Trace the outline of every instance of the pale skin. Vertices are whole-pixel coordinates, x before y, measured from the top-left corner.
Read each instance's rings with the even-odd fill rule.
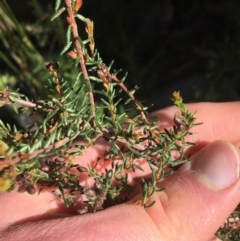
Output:
[[[240,178],[226,189],[219,191],[213,191],[203,186],[197,179],[193,172],[184,173],[179,171],[158,185],[167,187],[165,192],[157,193],[153,198],[157,203],[151,208],[147,210],[133,203],[137,197],[127,203],[115,206],[93,214],[77,215],[72,215],[72,210],[68,210],[57,202],[55,197],[47,191],[39,195],[30,195],[26,193],[4,193],[0,195],[0,218],[0,240],[6,240],[10,241],[21,240],[27,241],[32,240],[42,240],[46,241],[57,240],[70,240],[127,241],[155,241],[159,240],[168,241],[180,240],[185,241],[207,241],[211,239],[218,228],[235,208],[240,201]],[[197,111],[197,121],[205,123],[192,129],[198,134],[192,136],[190,140],[198,143],[198,147],[192,150],[192,154],[215,140],[224,140],[233,143],[240,142],[240,127],[239,123],[240,117],[240,102],[217,104],[203,103],[187,105],[191,111]],[[172,120],[177,111],[176,107],[170,107],[155,113],[164,127],[172,124]],[[102,146],[97,149],[90,148],[83,157],[79,157],[77,161],[86,162],[95,158]],[[143,175],[139,171],[136,175]]]

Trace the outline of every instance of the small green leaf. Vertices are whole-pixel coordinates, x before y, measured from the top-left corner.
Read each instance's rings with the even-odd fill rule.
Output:
[[[85,39],[87,40],[83,40],[82,43],[85,45],[90,42],[90,39]]]
[[[164,188],[156,189],[155,192],[161,192],[166,190],[165,186]]]
[[[88,77],[92,80],[93,80],[97,82],[103,82],[101,79],[94,76],[93,76]]]
[[[77,18],[82,21],[85,22],[89,22],[89,19],[88,19],[83,16],[79,14],[77,14],[76,17]]]
[[[27,144],[26,144],[18,151],[21,153],[26,153],[30,150],[30,146]]]
[[[149,204],[150,205],[144,205],[145,210],[146,209],[150,208],[154,205],[156,201],[154,199],[154,201]]]
[[[46,122],[52,118],[52,117],[56,115],[56,113],[60,110],[56,109],[51,112],[49,112],[45,119],[45,123]]]
[[[140,170],[144,172],[144,169],[138,165],[137,164],[133,164],[133,168],[139,169]]]
[[[121,82],[124,82],[126,79],[128,75],[128,73],[127,71],[121,79]]]
[[[70,42],[66,44],[66,45],[61,52],[60,55],[63,55],[67,50],[68,52],[68,50],[71,46],[72,45],[72,41],[70,41]]]
[[[64,12],[66,8],[64,7],[63,7],[60,9],[52,16],[51,21],[52,21],[58,17]]]
[[[124,105],[130,104],[128,103],[132,100],[130,99],[129,99],[125,101]]]
[[[171,134],[170,131],[165,128],[164,129],[164,130],[168,137],[172,140],[174,140],[174,135]]]
[[[71,30],[71,26],[68,26],[67,32],[66,35],[67,44],[69,44],[71,40],[71,36],[72,32]]]
[[[61,4],[61,0],[56,0],[55,7],[55,12],[57,12]]]
[[[18,109],[14,103],[12,106],[12,107],[16,115],[17,114],[19,113],[18,110]]]

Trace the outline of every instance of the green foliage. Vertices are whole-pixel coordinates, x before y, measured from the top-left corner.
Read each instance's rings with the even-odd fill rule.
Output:
[[[91,212],[129,199],[129,195],[135,186],[129,182],[127,172],[144,171],[138,160],[146,160],[153,173],[152,180],[142,180],[143,194],[141,205],[148,207],[153,205],[148,203],[156,188],[156,183],[165,178],[164,167],[178,165],[188,160],[183,151],[190,145],[185,139],[194,123],[194,116],[185,107],[179,94],[176,92],[173,97],[174,102],[179,108],[181,113],[173,128],[160,133],[158,121],[146,117],[147,108],[134,98],[134,94],[138,87],[130,90],[123,84],[127,74],[120,75],[118,70],[111,73],[112,62],[109,66],[105,65],[95,47],[93,32],[93,22],[89,19],[84,17],[73,10],[71,4],[62,7],[57,0],[56,11],[51,20],[56,21],[64,11],[69,13],[67,19],[69,26],[66,32],[66,42],[61,53],[69,62],[72,69],[71,75],[64,75],[65,70],[62,66],[62,61],[55,63],[45,62],[45,67],[49,77],[45,82],[46,91],[44,97],[33,102],[23,95],[17,92],[13,92],[3,85],[0,93],[1,105],[11,105],[17,113],[28,113],[41,116],[36,122],[25,129],[20,129],[1,122],[0,126],[2,143],[7,143],[7,150],[2,154],[1,169],[4,173],[10,167],[14,167],[17,171],[16,179],[11,180],[12,186],[18,187],[19,191],[25,191],[32,192],[39,184],[42,190],[47,184],[54,187],[53,191],[69,206],[73,204],[75,196],[85,194],[88,198],[83,210]],[[101,138],[107,141],[110,145],[105,151],[103,156],[99,156],[94,165],[91,163],[84,167],[74,162],[75,156],[83,154],[88,147],[93,146]],[[77,171],[95,180],[94,186],[89,188],[82,186],[79,175],[73,174]],[[75,18],[83,21],[86,26],[87,39],[81,39],[78,34]],[[129,116],[128,112],[121,112],[120,107],[123,103],[135,112],[135,116]],[[99,171],[100,166],[106,161],[111,162],[111,168]],[[84,139],[84,144],[71,148],[76,138]],[[172,152],[179,153],[175,158]],[[101,100],[99,104],[95,99]],[[10,178],[4,178],[7,182]],[[8,176],[3,174],[2,178]]]
[[[184,104],[179,92],[173,92],[172,99],[179,111],[174,118],[172,128],[160,130],[158,121],[147,116],[147,108],[133,96],[138,87],[129,90],[124,83],[127,75],[112,69],[113,62],[106,66],[95,46],[94,35],[94,25],[92,21],[76,12],[81,4],[80,0],[65,0],[65,4],[57,0],[54,13],[51,19],[53,24],[59,20],[63,14],[67,14],[66,34],[64,35],[65,43],[58,62],[45,62],[33,46],[8,7],[6,1],[0,2],[0,9],[5,11],[5,15],[0,19],[5,27],[1,28],[0,38],[8,49],[8,34],[13,34],[13,38],[20,46],[18,53],[11,52],[11,56],[16,61],[23,56],[24,49],[33,61],[23,71],[23,75],[29,85],[41,92],[40,96],[32,101],[22,94],[7,87],[2,84],[0,90],[0,106],[11,106],[16,114],[25,113],[30,116],[39,116],[34,123],[22,129],[10,125],[0,121],[1,144],[0,179],[0,191],[10,190],[17,188],[19,192],[27,191],[31,195],[38,189],[39,194],[46,187],[51,187],[53,192],[69,207],[73,205],[76,197],[84,197],[85,201],[78,211],[79,214],[97,211],[129,200],[137,185],[142,188],[142,198],[134,203],[149,209],[154,204],[153,193],[165,190],[156,188],[158,183],[173,172],[175,168],[190,160],[185,154],[185,150],[195,144],[187,142],[186,137],[192,134],[191,129],[195,124],[195,113],[191,113]],[[76,157],[84,154],[89,147],[93,147],[101,140],[105,140],[108,144],[103,153],[90,163],[79,163],[75,161]],[[145,172],[142,163],[147,163],[152,173],[151,178],[142,178],[141,183],[132,183],[128,175],[137,171]],[[79,36],[76,20],[80,20],[85,25],[86,37]],[[19,69],[12,66],[11,61],[1,52],[0,56],[15,74],[19,74]],[[89,186],[82,183],[82,179],[87,178],[93,181],[93,185]],[[228,225],[217,232],[220,237]],[[123,105],[130,109],[122,111]],[[44,92],[40,82],[45,84]],[[81,140],[81,144],[77,144],[76,140]],[[41,10],[36,4],[36,10]],[[15,36],[16,30],[20,35]],[[233,234],[234,230],[227,232]],[[11,24],[7,23],[8,18]]]
[[[238,205],[236,209],[234,211],[228,218],[225,222],[217,232],[216,234],[221,240],[226,241],[230,240],[231,241],[236,241],[240,240],[240,229],[239,224],[240,210],[240,206]]]

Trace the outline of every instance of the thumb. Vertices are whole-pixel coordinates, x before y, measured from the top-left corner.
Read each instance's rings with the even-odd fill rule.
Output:
[[[230,143],[222,141],[215,141],[193,156],[191,163],[185,163],[177,173],[169,178],[162,184],[166,187],[166,191],[159,194],[161,206],[155,207],[162,209],[164,215],[156,215],[155,208],[147,209],[150,215],[156,223],[161,234],[166,237],[166,240],[180,240],[205,241],[210,240],[219,227],[223,224],[225,220],[238,204],[240,200],[239,192],[240,188],[239,171],[239,149]]]

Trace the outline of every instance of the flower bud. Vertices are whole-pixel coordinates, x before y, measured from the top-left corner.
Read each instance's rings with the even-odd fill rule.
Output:
[[[82,0],[75,0],[74,9],[75,12],[79,12],[77,11],[81,8],[82,4]]]

